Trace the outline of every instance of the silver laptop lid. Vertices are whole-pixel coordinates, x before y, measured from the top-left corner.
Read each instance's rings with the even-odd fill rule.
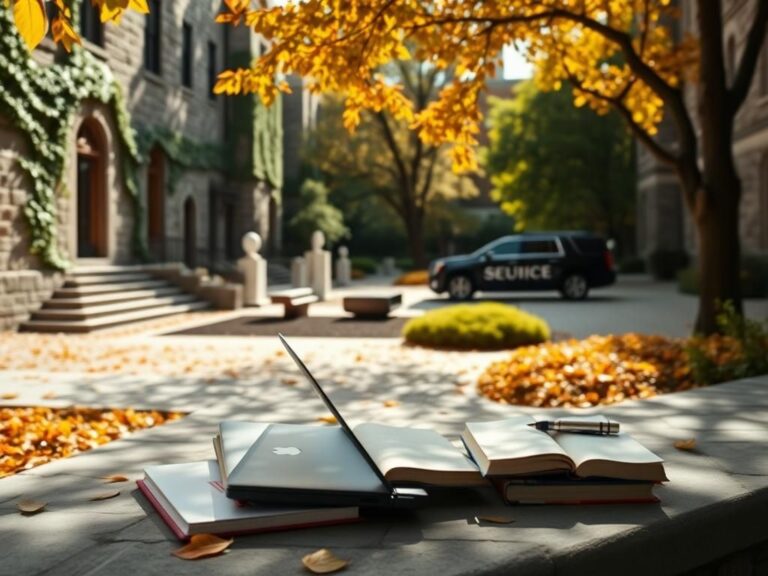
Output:
[[[354,445],[384,485],[389,491],[393,491],[392,485],[386,478],[364,447],[357,438],[351,428],[346,422],[330,399],[325,393],[318,382],[285,339],[282,334],[278,333],[278,337],[294,361],[305,376],[326,406],[331,412]]]

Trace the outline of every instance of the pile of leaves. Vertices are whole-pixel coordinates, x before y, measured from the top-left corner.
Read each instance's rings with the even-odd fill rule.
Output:
[[[79,407],[59,409],[43,407],[0,407],[0,477],[8,475],[43,464],[52,460],[82,452],[111,441],[133,431],[158,425],[181,418],[184,414],[175,412],[141,411],[130,409],[106,409]]]
[[[611,404],[628,399],[648,398],[663,393],[685,390],[730,379],[732,372],[724,368],[738,363],[744,358],[745,350],[740,339],[722,335],[686,340],[671,339],[659,336],[630,333],[618,336],[592,336],[583,340],[571,340],[515,349],[506,360],[492,363],[479,378],[478,388],[481,393],[493,400],[505,403],[541,407],[586,407]],[[701,379],[698,365],[722,367],[718,372],[721,378],[714,380]],[[768,343],[764,343],[764,354],[768,356]]]
[[[429,280],[428,270],[415,270],[413,271],[407,272],[398,277],[394,282],[395,285],[409,286],[416,285],[427,285]]]

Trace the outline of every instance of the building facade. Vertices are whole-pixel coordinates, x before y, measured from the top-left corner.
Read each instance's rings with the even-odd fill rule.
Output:
[[[765,41],[749,94],[735,120],[733,143],[733,152],[742,186],[740,231],[742,254],[768,256],[768,42]],[[693,256],[697,253],[695,230],[684,204],[675,173],[654,159],[642,146],[638,144],[638,245],[640,255],[647,258],[657,251],[684,251]],[[740,59],[759,0],[725,0],[723,4],[725,73],[731,78]],[[695,2],[679,2],[682,12],[680,23],[681,33],[696,33]],[[662,141],[673,142],[674,134],[671,126],[663,125],[658,136]],[[689,109],[694,110],[696,105],[695,89],[691,86],[686,95]]]
[[[248,230],[259,231],[268,247],[279,248],[282,172],[282,116],[279,102],[267,110],[255,96],[218,97],[211,92],[217,76],[224,68],[248,63],[266,47],[248,28],[215,24],[219,0],[149,0],[150,15],[127,12],[118,26],[102,25],[89,0],[74,2],[75,22],[79,24],[84,46],[68,54],[47,37],[30,56],[14,33],[0,45],[0,75],[4,89],[0,93],[0,328],[14,325],[39,304],[61,280],[61,272],[76,265],[180,261],[191,267],[202,266],[224,269],[241,255],[240,238]],[[8,9],[1,6],[4,30],[11,29]]]

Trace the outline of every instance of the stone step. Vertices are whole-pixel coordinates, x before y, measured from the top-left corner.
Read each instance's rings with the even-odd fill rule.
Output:
[[[79,320],[68,321],[62,320],[57,321],[49,320],[32,320],[22,323],[18,330],[28,332],[48,332],[83,333],[125,324],[193,311],[206,309],[210,307],[208,302],[196,301],[190,303],[166,306],[117,314]]]
[[[146,272],[146,266],[142,265],[113,265],[105,264],[103,265],[78,265],[67,272],[67,276],[111,275],[116,275],[129,273]]]
[[[161,298],[148,298],[80,308],[60,309],[45,308],[32,313],[31,321],[46,320],[82,320],[134,310],[145,310],[172,305],[191,303],[197,300],[193,294],[182,294]]]
[[[65,278],[64,287],[72,287],[93,285],[142,281],[146,281],[155,280],[152,276],[146,273],[138,271],[132,272],[123,272],[106,274],[102,273],[86,274],[81,274],[73,276],[68,276]]]
[[[125,302],[149,298],[167,297],[184,293],[177,287],[172,285],[168,285],[162,288],[98,294],[76,298],[53,298],[45,302],[43,306],[44,309],[75,309],[90,306],[96,306],[119,302]]]
[[[117,282],[109,284],[101,284],[57,289],[54,293],[53,298],[77,298],[83,296],[108,293],[168,287],[169,283],[163,280],[143,280],[145,281],[125,282]]]

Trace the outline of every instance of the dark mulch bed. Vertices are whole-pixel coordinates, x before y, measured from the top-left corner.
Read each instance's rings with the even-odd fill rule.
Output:
[[[201,326],[167,334],[171,335],[212,335],[235,336],[274,336],[281,332],[284,336],[306,337],[386,338],[398,338],[408,318],[360,319],[345,317],[306,317],[291,319],[249,316],[243,316],[235,319]]]

